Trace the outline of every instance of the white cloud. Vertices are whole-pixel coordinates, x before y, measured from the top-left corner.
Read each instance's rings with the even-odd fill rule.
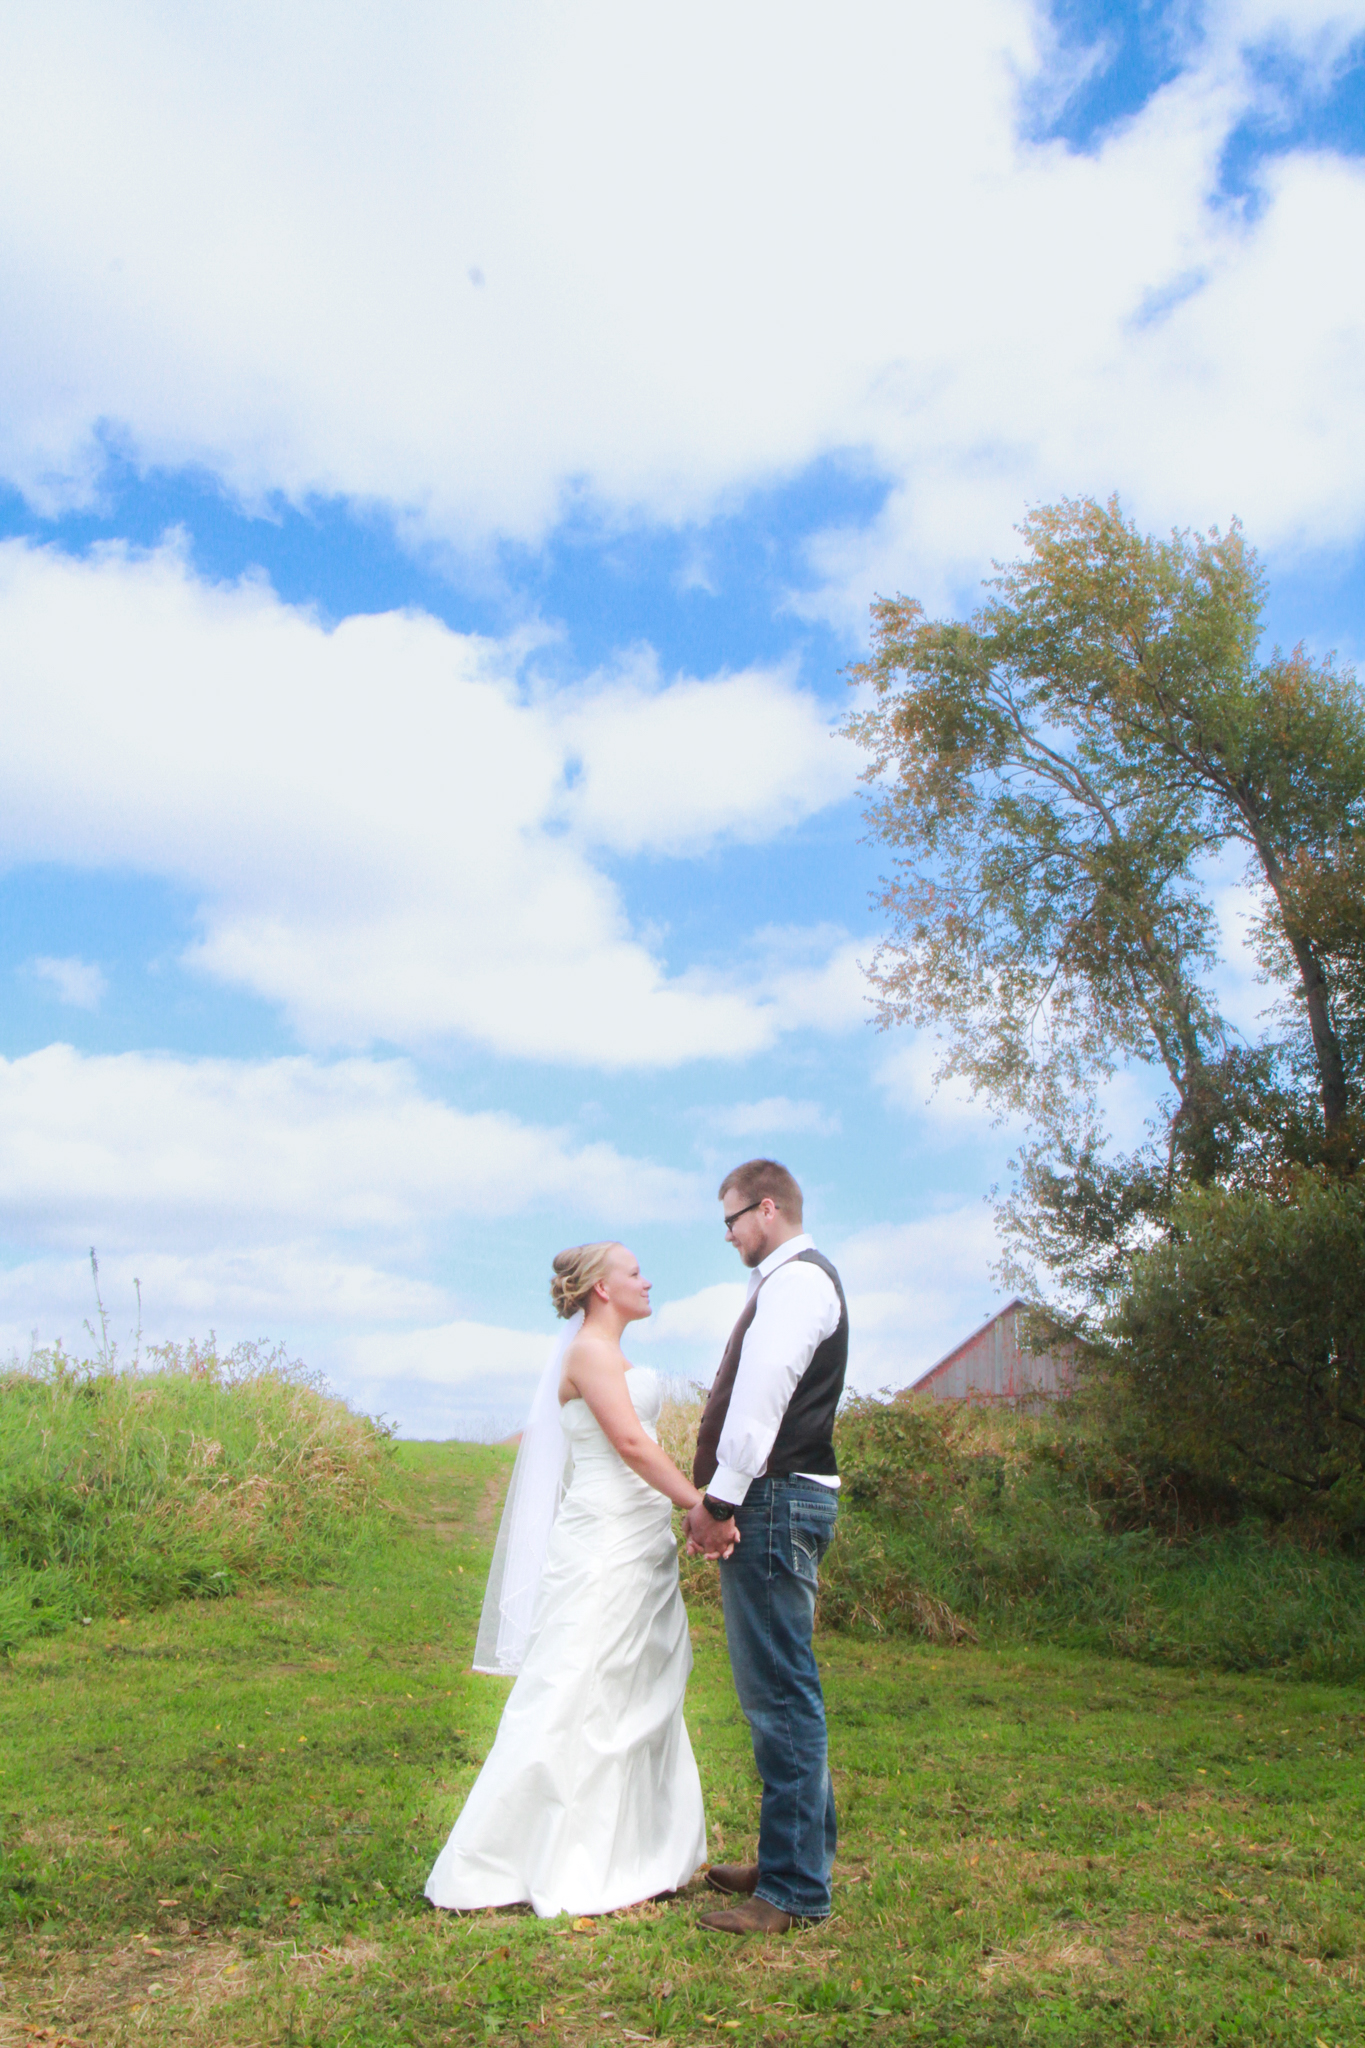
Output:
[[[1327,152],[1292,152],[1266,168],[1254,218],[1213,202],[1225,139],[1268,89],[1242,58],[1245,44],[1272,36],[1326,73],[1361,27],[1362,9],[1244,0],[1211,13],[1181,75],[1086,154],[1020,136],[1021,106],[1042,87],[1054,40],[1045,10],[1024,0],[967,0],[952,9],[863,0],[832,17],[810,4],[644,9],[627,4],[365,7],[283,9],[248,0],[221,16],[54,1],[7,15],[0,72],[0,259],[5,279],[0,466],[34,496],[56,502],[91,486],[104,426],[143,463],[201,462],[243,494],[337,492],[393,506],[415,538],[539,537],[569,502],[665,519],[701,516],[832,451],[851,450],[896,487],[878,533],[829,541],[823,566],[860,612],[872,582],[973,572],[1024,502],[1061,489],[1121,487],[1149,518],[1242,515],[1266,542],[1354,535],[1365,516],[1365,276],[1339,254],[1365,239],[1365,170]],[[1142,317],[1180,279],[1200,281],[1165,315]]]
[[[868,986],[859,959],[870,949],[848,938],[834,925],[811,927],[767,927],[754,936],[756,984],[769,995],[785,1028],[809,1027],[828,1032],[846,1031],[867,1021],[870,1015]]]
[[[138,1310],[135,1282],[140,1284],[145,1342],[179,1341],[217,1327],[228,1339],[273,1337],[283,1330],[326,1332],[328,1345],[336,1344],[336,1333],[358,1325],[397,1324],[441,1314],[449,1307],[449,1293],[418,1276],[388,1269],[310,1239],[250,1244],[196,1245],[191,1253],[157,1248],[150,1235],[137,1244],[137,1217],[126,1235],[108,1229],[99,1233],[100,1288],[110,1317],[110,1335],[124,1354],[133,1346]],[[98,1321],[89,1259],[70,1252],[24,1259],[0,1272],[0,1350],[24,1349],[35,1329],[43,1343],[58,1339],[87,1351],[83,1325]],[[176,1235],[158,1218],[147,1225],[173,1244]],[[66,1236],[79,1242],[81,1216]],[[313,1219],[297,1217],[294,1229],[307,1230]],[[72,1210],[80,1209],[80,1192],[73,1191]],[[181,1239],[194,1239],[193,1225]]]
[[[746,1281],[716,1283],[694,1294],[660,1304],[646,1325],[641,1325],[635,1335],[653,1345],[686,1343],[717,1347],[717,1356],[742,1308],[746,1297]]]
[[[693,1176],[623,1156],[607,1143],[576,1144],[566,1132],[530,1125],[499,1111],[463,1112],[424,1092],[406,1062],[351,1059],[325,1065],[304,1057],[256,1061],[188,1060],[141,1054],[87,1056],[55,1044],[18,1060],[0,1060],[0,1231],[18,1245],[100,1243],[131,1251],[143,1243],[187,1253],[245,1245],[259,1248],[322,1233],[359,1232],[371,1244],[413,1240],[444,1218],[511,1216],[542,1208],[569,1209],[603,1219],[680,1219],[709,1212],[709,1189]]]
[[[510,1217],[544,1208],[599,1230],[652,1219],[683,1223],[712,1212],[711,1183],[498,1113],[463,1113],[425,1093],[404,1061],[182,1060],[145,1055],[87,1056],[59,1045],[0,1066],[0,1233],[20,1256],[0,1277],[0,1345],[24,1348],[31,1332],[87,1348],[81,1324],[96,1313],[84,1248],[95,1243],[114,1335],[127,1349],[137,1316],[132,1277],[140,1279],[149,1342],[215,1326],[225,1338],[281,1334],[359,1405],[399,1415],[407,1434],[503,1434],[516,1425],[543,1358],[550,1318],[540,1333],[470,1319],[451,1289],[430,1277],[433,1240],[464,1219]],[[970,1205],[907,1225],[866,1229],[830,1246],[848,1289],[853,1338],[850,1384],[866,1389],[909,1381],[992,1307],[993,1220],[984,1205]],[[633,1336],[636,1355],[678,1378],[709,1380],[745,1295],[743,1275],[661,1304]]]
[[[899,1031],[892,1036],[873,1067],[873,1080],[891,1104],[921,1121],[945,1139],[957,1139],[970,1129],[984,1135],[996,1126],[994,1115],[986,1098],[974,1095],[961,1079],[954,1077],[939,1083],[936,1077],[946,1050],[930,1033]]]
[[[836,1135],[841,1127],[839,1118],[826,1112],[818,1102],[776,1096],[750,1102],[740,1102],[699,1111],[698,1118],[719,1135],[739,1139],[752,1139],[799,1132],[820,1136]]]
[[[347,1398],[366,1411],[391,1417],[402,1435],[428,1438],[473,1437],[493,1439],[511,1434],[522,1427],[554,1336],[458,1319],[438,1326],[355,1337],[341,1346],[333,1376],[344,1384]]]
[[[71,956],[64,957],[38,956],[28,963],[29,970],[34,977],[49,984],[64,1004],[93,1011],[97,1009],[107,989],[106,979],[99,966]]]
[[[462,1112],[425,1091],[403,1060],[191,1060],[140,1054],[87,1056],[60,1044],[0,1065],[0,1237],[15,1262],[0,1270],[0,1352],[58,1339],[88,1354],[86,1323],[98,1320],[85,1247],[97,1246],[112,1335],[127,1353],[138,1321],[134,1280],[140,1281],[148,1343],[216,1329],[225,1343],[253,1337],[283,1338],[360,1405],[402,1414],[410,1433],[450,1433],[457,1410],[475,1433],[496,1432],[529,1391],[525,1374],[543,1357],[546,1338],[468,1321],[461,1283],[432,1277],[468,1229],[548,1212],[558,1229],[598,1235],[647,1222],[685,1223],[713,1212],[710,1181],[498,1112]],[[486,1276],[474,1269],[466,1282],[476,1293]]]
[[[1324,84],[1333,68],[1346,55],[1365,28],[1365,9],[1360,0],[1220,0],[1210,11],[1211,25],[1222,42],[1280,42],[1294,47],[1317,71]]]
[[[710,1385],[730,1332],[747,1296],[745,1279],[711,1285],[691,1295],[656,1303],[650,1321],[634,1326],[625,1341],[627,1352],[678,1382]]]
[[[521,679],[522,647],[454,633],[427,615],[354,616],[331,632],[253,579],[229,588],[199,582],[173,544],[144,557],[110,546],[84,562],[14,541],[0,545],[0,610],[10,711],[0,775],[0,861],[120,866],[175,879],[199,896],[201,935],[187,956],[199,970],[277,1002],[311,1045],[422,1044],[458,1036],[538,1059],[666,1067],[698,1055],[755,1053],[796,1027],[840,1028],[854,979],[846,936],[834,928],[756,937],[758,967],[676,974],[631,929],[617,889],[593,863],[592,846],[612,841],[613,796],[620,801],[616,846],[667,852],[772,833],[849,793],[853,768],[809,697],[778,673],[605,681],[564,701]]]
[[[323,1372],[329,1387],[362,1412],[387,1417],[404,1436],[497,1438],[521,1426],[547,1352],[547,1335],[463,1320],[431,1321],[450,1310],[449,1293],[423,1280],[330,1253],[323,1246],[286,1244],[176,1256],[162,1252],[112,1253],[100,1248],[99,1290],[107,1315],[107,1338],[121,1362],[138,1357],[138,1315],[143,1359],[154,1345],[217,1332],[221,1349],[247,1338],[271,1344],[286,1332],[286,1351]],[[104,1340],[89,1259],[71,1256],[30,1259],[0,1272],[0,1357],[26,1357],[32,1344],[59,1341],[76,1357],[98,1357]]]
[[[707,846],[720,836],[739,843],[766,840],[807,815],[852,794],[865,759],[851,743],[831,734],[828,716],[813,697],[796,689],[792,674],[757,670],[660,688],[652,656],[640,677],[619,683],[594,681],[581,704],[565,710],[556,721],[578,775],[565,801],[565,812],[586,841],[624,853],[683,853]]]
[[[379,1381],[395,1378],[450,1386],[491,1378],[502,1384],[510,1377],[535,1381],[543,1369],[555,1333],[526,1332],[483,1323],[455,1320],[439,1326],[411,1329],[398,1333],[374,1333],[355,1338],[347,1349],[355,1371],[368,1372]]]

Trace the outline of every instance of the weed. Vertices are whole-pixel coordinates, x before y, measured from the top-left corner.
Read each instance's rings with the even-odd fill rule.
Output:
[[[287,1583],[330,1570],[363,1533],[379,1496],[391,1448],[382,1430],[326,1395],[319,1383],[279,1352],[244,1344],[222,1358],[210,1344],[152,1349],[146,1369],[72,1360],[58,1347],[0,1375],[0,1648],[107,1614],[134,1613],[183,1597],[216,1598],[249,1584]]]

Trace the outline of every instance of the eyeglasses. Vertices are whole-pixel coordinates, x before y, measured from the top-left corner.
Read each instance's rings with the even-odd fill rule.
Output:
[[[726,1234],[730,1233],[735,1222],[739,1220],[744,1215],[761,1206],[765,1198],[761,1198],[746,1207],[723,1217]]]

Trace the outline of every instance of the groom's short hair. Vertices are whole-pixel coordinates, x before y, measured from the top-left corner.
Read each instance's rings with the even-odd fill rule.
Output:
[[[732,1191],[743,1204],[755,1204],[768,1197],[791,1221],[800,1224],[803,1219],[803,1198],[800,1186],[786,1167],[773,1160],[760,1158],[746,1162],[729,1172],[720,1185],[719,1195],[722,1200]]]

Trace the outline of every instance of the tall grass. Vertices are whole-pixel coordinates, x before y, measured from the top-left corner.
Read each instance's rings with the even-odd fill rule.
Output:
[[[1365,1564],[1308,1532],[1276,1527],[1256,1516],[1194,1524],[1172,1504],[1172,1491],[1126,1465],[1080,1411],[1064,1403],[1040,1416],[904,1397],[849,1402],[835,1427],[843,1489],[838,1533],[822,1568],[819,1625],[869,1637],[907,1635],[943,1642],[1027,1640],[1129,1655],[1148,1662],[1242,1670],[1269,1669],[1304,1677],[1347,1678],[1365,1675]],[[661,1435],[680,1464],[688,1461],[700,1405],[675,1402],[665,1410]],[[693,1562],[683,1566],[688,1599],[705,1604],[719,1597],[715,1569]]]
[[[327,1573],[358,1542],[379,1499],[390,1448],[384,1431],[326,1394],[318,1380],[277,1350],[243,1344],[222,1357],[210,1344],[154,1348],[141,1369],[72,1360],[58,1346],[0,1373],[0,1649],[87,1617],[151,1607],[182,1597],[221,1597],[247,1584],[295,1582]]]

